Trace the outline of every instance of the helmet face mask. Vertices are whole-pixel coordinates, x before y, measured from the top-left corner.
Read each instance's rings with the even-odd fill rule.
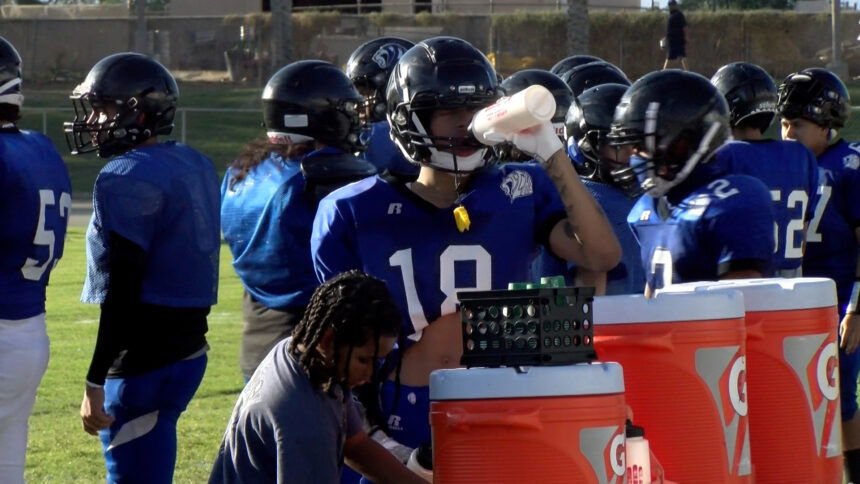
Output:
[[[21,58],[19,54],[12,44],[2,37],[0,37],[0,104],[9,104],[20,108],[23,104],[24,97],[21,93],[20,87],[22,82],[21,65]]]
[[[465,109],[474,112],[495,102],[499,96],[496,73],[485,56],[467,42],[453,37],[438,37],[423,41],[405,53],[394,69],[389,79],[386,94],[388,119],[393,140],[406,158],[414,163],[425,164],[439,170],[460,173],[475,171],[485,165],[492,153],[488,147],[480,144],[470,133],[464,132],[451,136],[441,136],[431,131],[430,127],[434,111]],[[470,155],[457,155],[467,151]]]
[[[803,118],[813,122],[822,127],[838,129],[844,127],[850,114],[850,98],[844,83],[834,74],[824,69],[818,68],[809,68],[788,76],[779,87],[778,94],[777,108],[781,117],[787,119]]]
[[[76,114],[72,122],[64,122],[64,130],[70,151],[74,155],[93,152],[104,158],[121,154],[154,136],[171,134],[178,96],[178,88],[172,75],[160,63],[139,54],[121,53],[109,56],[98,62],[91,70],[83,83],[77,86],[70,97]]]
[[[655,198],[665,195],[674,187],[682,183],[699,164],[709,161],[718,147],[729,137],[728,118],[728,107],[724,97],[708,80],[697,74],[674,70],[668,70],[648,74],[634,84],[622,98],[616,110],[612,128],[607,138],[610,144],[615,146],[632,145],[635,155],[631,160],[630,167],[616,175],[637,178],[642,191]]]

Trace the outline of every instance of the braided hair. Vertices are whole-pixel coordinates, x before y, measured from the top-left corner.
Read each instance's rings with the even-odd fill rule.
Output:
[[[378,343],[381,336],[399,336],[401,316],[384,282],[358,270],[353,270],[336,275],[321,285],[313,293],[303,317],[294,330],[289,352],[306,371],[313,386],[333,395],[334,386],[338,383],[337,370],[341,365],[339,349],[348,348],[346,356],[346,373],[343,380],[348,380],[349,363],[354,347],[366,345],[371,340],[377,345],[374,354],[378,357]],[[334,341],[333,362],[324,360],[317,347],[328,328],[334,330]]]

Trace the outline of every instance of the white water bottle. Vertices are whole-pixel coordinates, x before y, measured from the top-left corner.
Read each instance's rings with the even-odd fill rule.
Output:
[[[407,462],[406,467],[429,483],[433,483],[432,456],[432,451],[429,445],[425,445],[415,448],[411,454]]]
[[[483,144],[492,146],[504,141],[513,134],[551,120],[556,110],[556,104],[551,92],[541,85],[533,85],[511,96],[501,98],[495,103],[477,112],[472,121],[470,129],[477,140]]]
[[[650,456],[650,450],[648,441],[644,437],[644,428],[633,425],[631,421],[627,419],[625,449],[626,461],[626,484],[651,484]]]

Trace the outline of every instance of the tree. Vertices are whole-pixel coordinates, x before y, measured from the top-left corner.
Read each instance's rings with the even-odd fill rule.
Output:
[[[589,45],[589,24],[587,0],[568,0],[567,45],[567,54],[571,55],[588,53]]]
[[[291,17],[293,4],[292,0],[271,0],[272,38],[272,68],[274,72],[292,61],[293,54],[292,49],[292,26]]]

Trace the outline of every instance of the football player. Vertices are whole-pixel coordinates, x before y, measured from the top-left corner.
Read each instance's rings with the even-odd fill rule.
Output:
[[[630,82],[629,80],[621,69],[610,63],[603,61],[598,61],[577,66],[560,75],[560,77],[570,88],[574,96],[578,96],[587,89],[601,84],[614,83],[629,86]]]
[[[381,37],[362,44],[351,54],[346,66],[346,74],[364,97],[362,114],[364,122],[368,125],[363,134],[364,151],[360,156],[374,164],[380,172],[387,170],[392,175],[405,181],[414,181],[418,173],[418,167],[406,160],[391,140],[389,124],[386,119],[386,104],[385,91],[390,74],[399,59],[414,43],[398,37]]]
[[[849,94],[843,82],[834,74],[824,69],[810,68],[789,75],[779,87],[777,108],[780,116],[782,138],[800,141],[817,156],[819,173],[818,199],[808,228],[806,251],[803,258],[803,272],[805,276],[817,276],[832,278],[836,284],[839,316],[840,352],[839,358],[843,448],[847,478],[851,482],[860,482],[860,419],[857,415],[857,382],[860,371],[860,351],[856,351],[860,335],[860,320],[858,302],[860,295],[860,268],[858,264],[858,245],[860,241],[860,143],[847,142],[839,137],[839,131],[847,122],[851,108]]]
[[[117,53],[99,60],[70,96],[77,115],[63,126],[72,154],[95,152],[102,158],[111,158],[98,174],[93,191],[94,212],[87,231],[87,272],[81,301],[101,305],[98,334],[87,378],[80,414],[85,432],[101,437],[109,482],[171,483],[177,448],[176,424],[203,378],[207,360],[207,314],[216,300],[220,243],[219,216],[219,183],[211,160],[188,146],[158,138],[171,132],[179,93],[174,77],[161,64],[138,53]]]
[[[289,335],[301,316],[313,290],[317,285],[310,254],[311,228],[318,200],[333,189],[352,181],[376,174],[376,167],[350,154],[359,143],[360,125],[357,108],[363,103],[361,97],[345,74],[326,61],[306,60],[292,63],[275,73],[264,88],[262,101],[267,138],[252,142],[226,172],[221,189],[221,223],[224,237],[233,255],[233,265],[245,289],[243,300],[243,330],[240,357],[241,371],[247,382],[259,363],[277,342]]]
[[[502,289],[510,282],[525,280],[538,245],[545,244],[558,256],[598,272],[612,268],[620,259],[620,248],[604,215],[577,177],[550,122],[511,137],[515,146],[541,163],[491,166],[486,162],[492,150],[475,142],[468,129],[475,111],[492,104],[499,96],[496,73],[485,56],[464,40],[450,37],[437,37],[420,42],[400,59],[392,74],[387,89],[388,117],[396,144],[407,158],[421,165],[418,179],[411,185],[380,177],[369,178],[333,192],[321,202],[314,224],[312,247],[315,268],[321,282],[346,269],[359,268],[386,281],[402,313],[403,325],[398,367],[381,386],[383,419],[380,424],[397,442],[413,448],[430,440],[428,384],[431,370],[458,367],[462,349],[461,325],[456,306],[458,291]]]
[[[616,110],[608,140],[612,146],[632,145],[634,152],[629,169],[637,174],[644,194],[629,213],[628,220],[640,243],[643,268],[646,275],[646,295],[673,283],[731,278],[760,277],[769,270],[774,246],[772,204],[769,192],[760,180],[744,175],[723,174],[720,166],[711,162],[715,150],[729,137],[728,106],[722,94],[703,76],[680,70],[651,72],[634,83],[623,96]]]
[[[560,77],[569,70],[581,65],[593,62],[604,61],[601,58],[590,55],[579,54],[577,55],[569,56],[559,61],[550,68],[550,72]]]
[[[0,221],[0,356],[0,468],[0,482],[16,484],[23,483],[28,430],[28,419],[34,405],[37,388],[46,369],[49,357],[49,344],[45,321],[46,288],[52,270],[63,254],[65,237],[71,206],[71,184],[66,166],[49,139],[40,133],[19,130],[17,126],[24,98],[21,91],[21,58],[12,44],[0,36]]]
[[[721,67],[710,80],[726,98],[730,112],[730,124],[734,141],[725,144],[717,151],[715,162],[724,166],[728,173],[751,175],[759,179],[768,187],[772,198],[776,223],[774,227],[775,250],[772,268],[773,275],[783,277],[800,277],[804,245],[805,228],[811,218],[818,179],[817,164],[813,153],[800,143],[764,138],[763,134],[770,127],[776,114],[777,89],[771,77],[759,66],[744,62],[736,62]]]
[[[637,181],[624,170],[628,165],[632,149],[629,144],[615,149],[607,144],[606,137],[610,130],[615,108],[629,86],[611,83],[590,88],[578,96],[568,111],[565,120],[567,151],[586,187],[604,210],[622,247],[622,258],[620,263],[607,273],[596,274],[571,266],[576,285],[605,286],[605,295],[643,293],[645,280],[640,259],[640,247],[627,222],[627,216],[636,200],[629,195],[635,191]],[[626,178],[617,176],[620,171],[627,174]]]

